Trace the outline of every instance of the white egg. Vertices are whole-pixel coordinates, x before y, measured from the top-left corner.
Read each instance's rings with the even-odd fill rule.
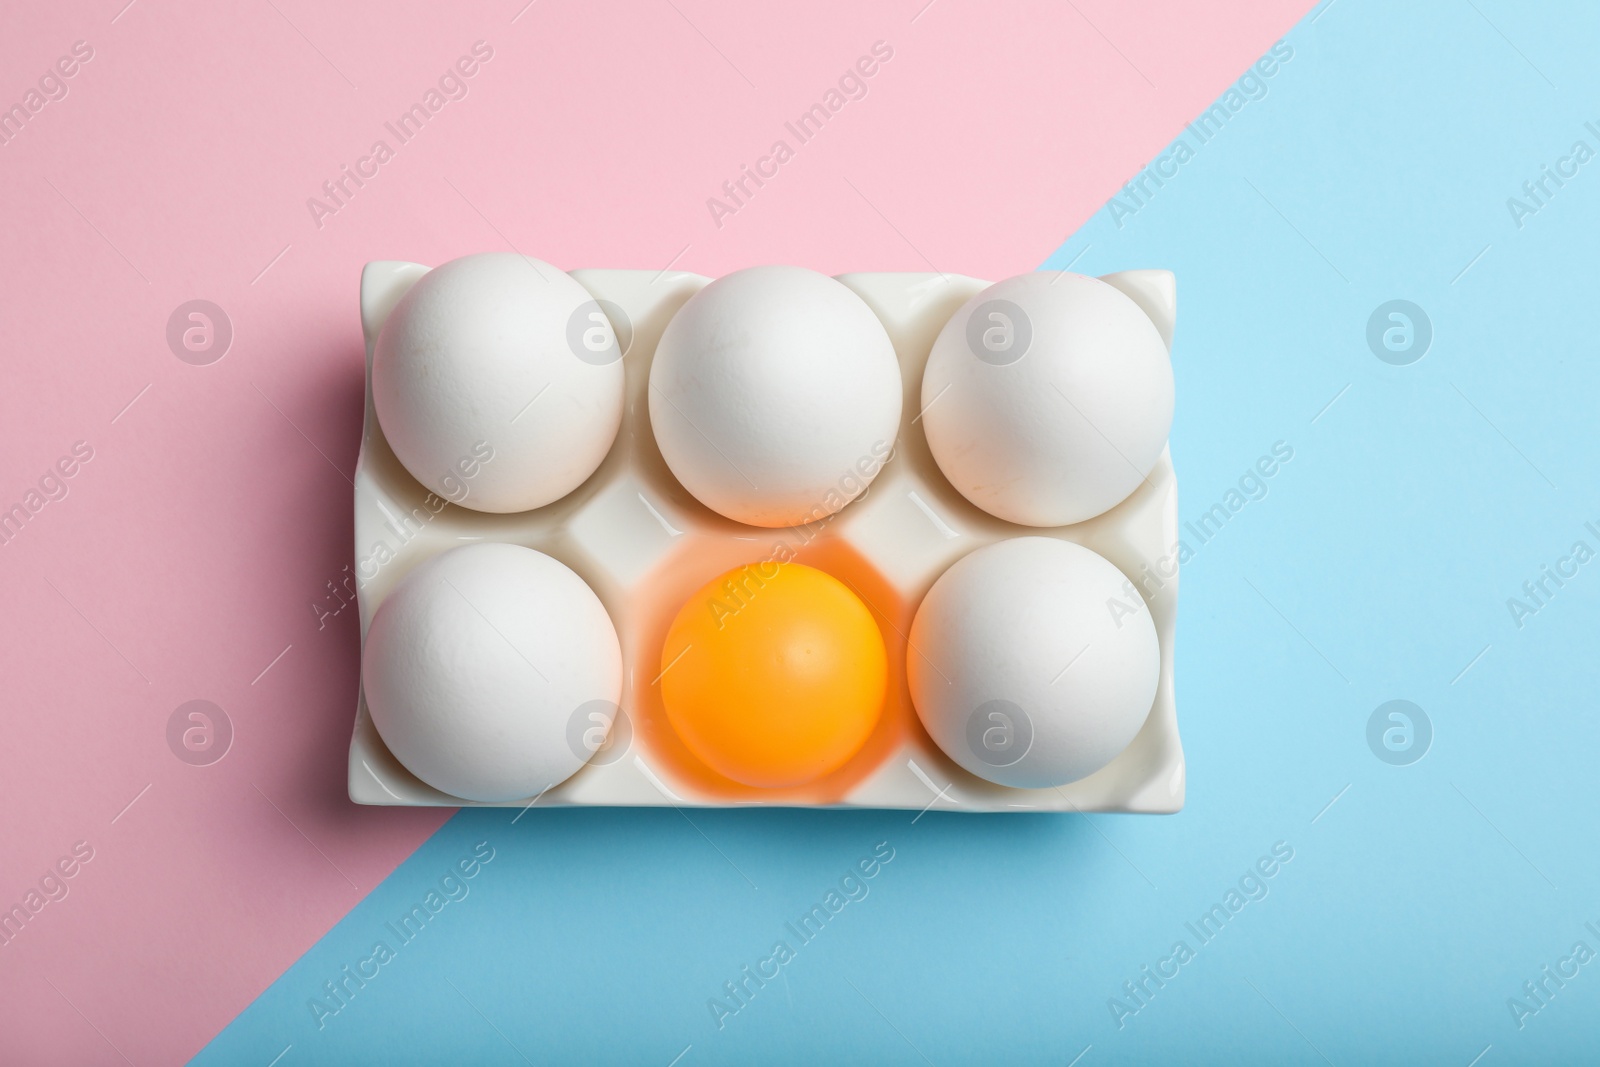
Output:
[[[1106,766],[1134,739],[1150,712],[1159,683],[1160,651],[1155,628],[1140,596],[1117,567],[1094,552],[1073,543],[1046,537],[1025,537],[998,542],[968,554],[937,579],[918,608],[910,633],[907,665],[910,693],[924,727],[944,752],[969,772],[999,785],[1042,789],[1078,780]]]
[[[1169,355],[1158,328],[1129,296],[1097,278],[1051,272],[1022,275],[994,284],[968,300],[945,325],[930,353],[922,384],[922,423],[935,461],[952,485],[976,506],[1004,520],[1031,526],[1063,526],[1102,514],[1129,496],[1152,470],[1165,446],[1173,414],[1174,386]]]
[[[420,483],[443,498],[475,510],[504,513],[535,509],[568,494],[594,473],[616,438],[623,411],[624,375],[620,351],[600,306],[578,282],[551,265],[513,253],[470,255],[439,266],[419,279],[388,317],[375,346],[371,376],[374,404],[380,425],[397,458]]]
[[[709,508],[739,522],[770,528],[795,525],[833,514],[866,488],[892,452],[902,407],[902,382],[894,349],[882,323],[860,297],[833,278],[799,267],[767,266],[737,271],[712,282],[690,299],[669,322],[657,346],[650,377],[649,410],[655,438],[671,471],[690,493]]]
[[[595,594],[577,574],[548,555],[513,544],[483,543],[453,548],[420,564],[378,605],[365,642],[362,669],[365,698],[375,725],[388,748],[418,778],[442,792],[468,800],[494,802],[532,797],[572,776],[588,759],[582,733],[596,721],[614,721],[621,692],[622,670],[620,646],[611,619]],[[604,719],[590,717],[599,708]]]

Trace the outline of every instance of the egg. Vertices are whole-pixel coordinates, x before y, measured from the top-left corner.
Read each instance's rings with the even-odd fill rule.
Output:
[[[1019,788],[1047,788],[1081,779],[1108,765],[1137,735],[1152,708],[1160,676],[1160,649],[1155,627],[1140,595],[1115,565],[1087,548],[1063,540],[1035,536],[1005,540],[973,551],[948,568],[934,583],[917,609],[909,634],[907,668],[909,688],[918,717],[939,747],[962,768],[993,783]]]
[[[1129,496],[1150,472],[1164,450],[1173,415],[1174,384],[1168,351],[1155,324],[1129,296],[1099,279],[1069,273],[1041,272],[1000,281],[970,298],[943,327],[930,353],[921,385],[922,425],[935,462],[954,488],[980,509],[1009,522],[1039,527],[1068,525],[1102,514]]]
[[[617,633],[604,606],[582,578],[556,559],[526,547],[488,542],[452,548],[420,564],[397,584],[376,610],[363,647],[362,676],[366,703],[380,735],[394,756],[424,783],[452,796],[485,803],[530,798],[570,777],[585,763],[592,748],[573,741],[594,721],[614,721],[621,693],[622,663]]]
[[[616,437],[623,412],[624,372],[614,333],[595,299],[575,280],[548,264],[514,253],[488,253],[452,260],[423,275],[393,309],[376,340],[371,371],[372,398],[379,424],[397,458],[419,483],[446,500],[483,512],[519,512],[543,506],[572,492],[598,468]]]
[[[838,281],[811,270],[788,266],[763,266],[737,271],[711,282],[687,301],[665,328],[655,352],[649,383],[649,413],[655,439],[672,474],[700,503],[727,517],[753,526],[784,527],[814,521],[837,512],[867,488],[891,454],[902,411],[902,382],[893,345],[882,323],[861,298]]]
[[[735,568],[705,584],[683,604],[669,630],[661,654],[661,695],[670,723],[692,753],[723,776],[746,785],[767,788],[801,785],[839,768],[861,748],[879,721],[887,690],[887,655],[882,635],[868,607],[848,586],[821,570],[793,562],[769,561]]]

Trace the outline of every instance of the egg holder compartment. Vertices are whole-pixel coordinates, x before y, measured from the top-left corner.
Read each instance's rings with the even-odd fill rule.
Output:
[[[624,352],[626,398],[621,430],[601,466],[574,492],[541,508],[517,514],[490,514],[440,502],[406,471],[387,444],[374,412],[371,372],[374,346],[385,319],[427,266],[380,260],[364,267],[359,296],[367,362],[364,431],[355,475],[354,516],[359,611],[363,646],[376,608],[407,572],[426,559],[460,544],[498,540],[537,549],[568,565],[592,587],[615,623],[623,655],[622,710],[609,743],[572,777],[537,796],[487,805],[434,790],[411,774],[384,745],[360,693],[348,764],[348,796],[358,804],[398,806],[782,806],[984,811],[1177,812],[1185,800],[1185,768],[1173,697],[1173,646],[1178,582],[1156,570],[1177,544],[1176,482],[1168,450],[1132,496],[1100,516],[1062,528],[1011,525],[976,508],[951,486],[937,466],[919,426],[922,371],[936,336],[958,307],[991,283],[957,275],[864,272],[837,277],[878,315],[893,342],[904,386],[903,413],[893,456],[862,495],[830,518],[799,529],[746,527],[706,509],[681,486],[664,463],[650,428],[646,390],[656,342],[673,314],[710,279],[685,272],[578,270],[570,273],[611,316]],[[951,564],[978,547],[1012,537],[1041,535],[1072,541],[1099,553],[1130,577],[1156,573],[1155,590],[1141,589],[1160,645],[1160,678],[1151,713],[1130,745],[1101,770],[1068,785],[1043,789],[1014,789],[977,778],[950,760],[924,730],[910,700],[905,671],[907,635],[922,595]],[[681,604],[705,582],[736,565],[770,559],[781,541],[798,559],[847,581],[872,609],[889,653],[890,684],[882,719],[865,745],[844,767],[813,783],[763,791],[730,782],[701,765],[676,737],[660,703],[659,660],[666,629]],[[1102,276],[1146,311],[1170,349],[1175,310],[1175,281],[1168,271],[1140,270]]]

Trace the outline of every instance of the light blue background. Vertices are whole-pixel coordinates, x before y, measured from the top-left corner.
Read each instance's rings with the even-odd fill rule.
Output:
[[[1171,818],[879,813],[547,810],[461,812],[198,1056],[196,1064],[425,1063],[756,1063],[1154,1063],[1518,1063],[1594,1061],[1600,1054],[1600,959],[1588,965],[1519,1031],[1505,1003],[1581,938],[1600,951],[1600,868],[1595,830],[1600,559],[1591,562],[1519,630],[1505,602],[1580,538],[1600,550],[1596,418],[1600,159],[1590,162],[1519,230],[1505,201],[1582,138],[1598,150],[1600,17],[1590,5],[1334,2],[1293,30],[1293,60],[1135,215],[1099,213],[1045,264],[1090,273],[1162,265],[1181,279],[1175,358],[1179,404],[1172,439],[1185,520],[1195,520],[1279,440],[1295,455],[1183,570],[1176,686],[1190,772],[1187,810]],[[306,1003],[476,842],[487,840],[497,858],[320,1033]],[[870,886],[719,1032],[706,1003],[881,840],[896,853]],[[1269,887],[1119,1030],[1106,1001],[1161,956],[1247,869],[1280,840],[1295,850]],[[1366,746],[1367,717],[1392,697],[1416,701],[1433,721],[1432,750],[1411,767],[1381,763]],[[1431,350],[1410,367],[1384,364],[1365,345],[1368,315],[1395,297],[1419,303],[1434,324]]]

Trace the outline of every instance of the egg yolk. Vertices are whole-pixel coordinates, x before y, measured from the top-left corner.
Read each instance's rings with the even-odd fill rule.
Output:
[[[798,563],[769,561],[735,568],[701,587],[681,608],[669,630],[662,652],[660,684],[666,713],[676,732],[694,755],[723,776],[748,786],[775,788],[804,784],[839,768],[864,745],[881,715],[887,688],[887,657],[882,635],[869,609],[849,587],[822,571]]]

